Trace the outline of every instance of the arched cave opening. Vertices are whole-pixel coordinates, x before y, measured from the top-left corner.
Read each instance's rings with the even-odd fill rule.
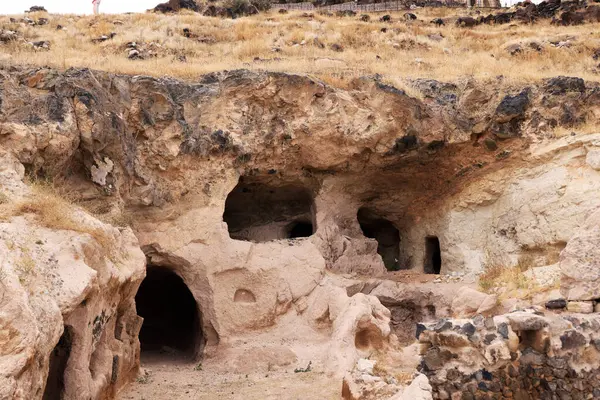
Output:
[[[146,278],[142,282],[135,298],[138,315],[144,319],[139,336],[141,346],[142,356],[161,355],[194,359],[203,339],[198,308],[195,299],[181,277],[171,270],[160,266],[148,266]]]
[[[43,396],[43,400],[59,400],[63,398],[63,392],[65,387],[64,382],[64,376],[65,372],[71,352],[73,337],[72,327],[68,326],[64,326],[64,331],[59,341],[51,353],[49,361],[49,371]]]
[[[374,239],[378,242],[377,252],[381,257],[386,268],[390,271],[400,270],[399,260],[400,256],[400,235],[399,231],[392,222],[379,216],[365,207],[358,209],[357,218],[363,233],[366,237]]]
[[[438,237],[434,236],[428,236],[425,240],[425,255],[424,272],[428,274],[440,274],[442,262],[441,255],[440,243]]]
[[[315,232],[313,197],[311,191],[301,184],[287,184],[279,185],[258,181],[250,181],[242,177],[237,185],[229,194],[226,200],[223,218],[228,226],[229,234],[232,239],[259,242],[275,240],[308,237]]]

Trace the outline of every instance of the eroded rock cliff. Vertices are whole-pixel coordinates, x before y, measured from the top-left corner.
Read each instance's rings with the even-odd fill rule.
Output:
[[[65,293],[74,296],[57,305],[45,345],[29,345],[43,362],[35,367],[36,384],[23,389],[20,368],[3,376],[14,390],[40,397],[50,348],[69,342],[90,354],[108,345],[82,382],[91,397],[111,396],[138,364],[137,319],[132,301],[147,264],[148,277],[138,295],[137,311],[153,326],[142,327],[142,348],[177,347],[191,357],[228,355],[226,365],[241,368],[239,360],[257,361],[255,344],[266,337],[261,354],[284,351],[274,338],[286,338],[285,364],[314,362],[316,367],[342,376],[352,370],[358,359],[412,337],[418,318],[437,318],[451,314],[453,293],[441,293],[388,279],[394,270],[410,269],[420,273],[479,273],[489,264],[515,265],[526,255],[537,266],[555,264],[562,249],[599,204],[600,175],[596,161],[600,136],[576,133],[600,115],[600,89],[575,78],[560,77],[525,88],[498,81],[448,83],[420,80],[411,82],[420,95],[414,98],[371,77],[354,81],[350,89],[335,89],[307,76],[236,71],[204,76],[196,83],[136,76],[120,76],[96,71],[4,68],[0,72],[0,143],[18,176],[2,187],[10,197],[7,208],[30,190],[19,181],[25,172],[34,179],[52,179],[98,218],[117,226],[131,225],[139,245],[128,228],[114,228],[78,211],[86,222],[109,235],[117,246],[93,245],[97,238],[80,230],[59,233],[97,250],[88,262],[80,263],[82,282]],[[6,232],[38,230],[33,213],[22,205],[4,219]],[[162,313],[152,306],[154,296],[172,299],[170,307],[190,313]],[[93,327],[84,324],[101,316],[96,335],[75,341],[70,335]],[[21,291],[28,286],[13,276],[7,281]],[[71,355],[65,369],[79,368],[80,359]],[[64,323],[76,329],[59,340]],[[125,337],[114,327],[125,317]],[[66,391],[80,391],[80,386],[65,382]],[[46,268],[34,262],[38,275]]]

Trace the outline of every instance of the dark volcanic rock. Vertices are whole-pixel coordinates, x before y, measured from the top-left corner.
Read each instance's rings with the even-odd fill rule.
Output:
[[[155,12],[161,12],[165,13],[170,12],[176,12],[182,9],[188,9],[197,12],[200,10],[197,4],[194,0],[169,0],[168,2],[162,3],[157,5],[154,9]]]
[[[562,345],[562,350],[567,350],[572,349],[583,346],[587,343],[587,341],[584,335],[580,333],[575,330],[569,330],[564,333],[560,338]]]
[[[554,299],[556,300],[551,300],[547,302],[546,301],[545,307],[548,309],[561,309],[566,308],[568,302],[564,299]]]
[[[575,77],[570,77],[560,76],[553,78],[549,79],[546,84],[546,91],[552,94],[564,94],[569,92],[573,92],[584,93],[586,89],[585,85],[585,81],[581,78]]]
[[[497,122],[502,123],[508,122],[516,118],[522,117],[530,103],[529,96],[529,90],[525,89],[522,92],[515,96],[505,96],[498,106],[496,110]]]

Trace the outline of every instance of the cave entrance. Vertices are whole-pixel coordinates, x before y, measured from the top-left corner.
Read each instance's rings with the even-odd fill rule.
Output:
[[[380,217],[370,210],[365,208],[360,208],[357,214],[357,218],[363,233],[366,237],[374,239],[378,242],[377,252],[381,257],[386,268],[391,271],[399,270],[400,244],[400,237],[399,230],[395,227],[393,223],[386,219]]]
[[[59,400],[63,398],[63,392],[65,387],[64,382],[64,376],[72,346],[73,338],[72,328],[69,326],[65,326],[64,331],[59,341],[51,353],[49,361],[49,371],[45,389],[43,396],[43,400]]]
[[[425,255],[424,272],[428,274],[440,274],[442,261],[441,257],[441,253],[440,244],[438,237],[434,236],[428,236],[425,240]]]
[[[135,298],[138,315],[144,319],[139,336],[141,346],[142,356],[157,358],[183,358],[193,360],[196,356],[203,338],[200,326],[200,319],[197,304],[192,294],[180,276],[168,268],[157,266],[148,266],[146,278],[142,282]]]
[[[289,184],[279,185],[258,181],[250,181],[242,177],[237,185],[229,194],[226,201],[223,217],[228,226],[229,234],[232,239],[259,242],[264,242],[274,240],[299,238],[311,236],[315,230],[312,193],[306,187],[300,184]]]

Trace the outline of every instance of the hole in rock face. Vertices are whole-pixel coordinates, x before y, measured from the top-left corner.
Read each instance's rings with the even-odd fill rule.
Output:
[[[311,222],[302,221],[298,221],[291,224],[289,228],[287,238],[295,238],[308,237],[313,234],[313,226]]]
[[[223,217],[228,226],[229,234],[232,239],[260,242],[283,239],[307,237],[314,233],[313,212],[313,200],[311,192],[301,184],[293,184],[275,185],[257,181],[249,181],[241,177],[239,183],[229,194],[226,201]]]
[[[49,365],[49,372],[43,397],[43,400],[59,400],[63,398],[64,384],[64,376],[71,350],[73,338],[72,329],[70,326],[65,326],[64,331],[58,343],[53,350],[50,356]]]
[[[141,347],[142,355],[151,353],[155,355],[175,355],[195,358],[197,350],[202,339],[202,332],[200,326],[200,319],[196,302],[192,294],[182,279],[178,275],[168,268],[156,266],[148,266],[146,277],[141,284],[135,299],[137,312],[144,319],[139,336]]]
[[[400,269],[399,261],[400,249],[400,237],[399,230],[390,221],[380,217],[370,210],[363,207],[358,210],[357,218],[364,235],[369,238],[375,239],[378,243],[377,253],[381,256],[386,268],[391,271]]]
[[[425,238],[425,255],[424,272],[428,274],[440,274],[442,261],[441,256],[441,252],[439,239],[435,236],[430,236]]]

